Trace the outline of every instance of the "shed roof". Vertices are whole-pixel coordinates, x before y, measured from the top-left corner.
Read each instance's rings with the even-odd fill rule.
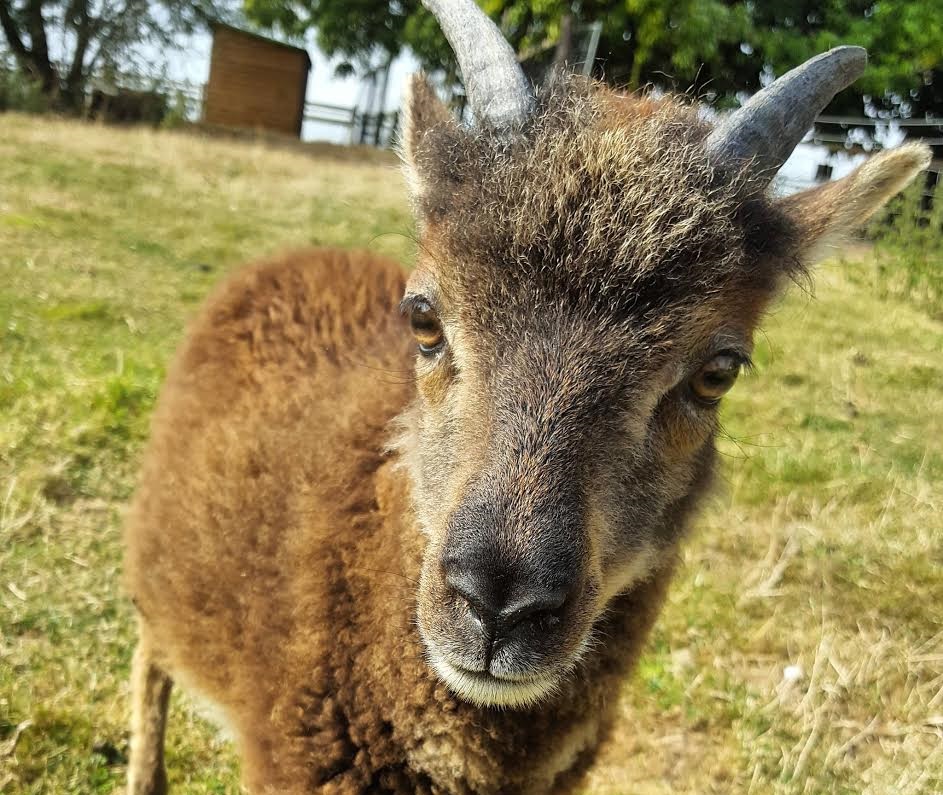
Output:
[[[312,64],[309,54],[305,48],[289,44],[249,31],[224,23],[218,21],[214,21],[209,25],[214,32],[218,29],[224,29],[266,43],[299,53],[303,55],[309,71]]]

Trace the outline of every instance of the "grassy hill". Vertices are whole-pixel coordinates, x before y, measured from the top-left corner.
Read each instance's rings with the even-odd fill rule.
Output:
[[[688,543],[682,571],[639,670],[620,696],[625,719],[606,749],[588,791],[607,795],[645,793],[931,793],[943,791],[943,365],[943,321],[920,305],[872,288],[867,255],[830,260],[818,269],[814,294],[796,289],[770,316],[758,341],[758,372],[739,383],[725,407],[723,484]],[[127,748],[127,677],[134,639],[131,609],[119,590],[120,523],[164,367],[198,301],[226,270],[251,257],[306,243],[354,246],[384,251],[408,263],[414,246],[405,198],[396,168],[146,130],[118,130],[13,115],[0,115],[0,793],[84,793],[120,791]],[[177,793],[238,793],[238,767],[230,746],[200,720],[184,693],[175,692],[168,739],[168,773]]]

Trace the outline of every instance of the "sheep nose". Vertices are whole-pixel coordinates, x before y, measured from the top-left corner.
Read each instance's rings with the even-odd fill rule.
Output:
[[[454,564],[446,566],[446,585],[466,604],[471,621],[484,637],[488,646],[493,650],[502,641],[511,638],[528,627],[535,626],[556,616],[567,600],[569,589],[565,586],[550,588],[531,582],[511,581],[506,577],[490,575],[462,568]]]

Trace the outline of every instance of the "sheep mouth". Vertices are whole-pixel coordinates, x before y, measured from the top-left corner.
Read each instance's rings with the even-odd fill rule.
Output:
[[[496,676],[488,672],[470,670],[452,664],[441,655],[433,652],[428,655],[431,667],[454,695],[479,707],[524,708],[532,706],[554,694],[558,686],[558,678],[551,675],[509,678]]]

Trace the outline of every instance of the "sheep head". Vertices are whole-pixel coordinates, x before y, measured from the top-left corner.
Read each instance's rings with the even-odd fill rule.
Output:
[[[693,106],[677,99],[624,96],[590,80],[560,74],[539,92],[531,92],[496,28],[470,0],[429,0],[467,73],[475,76],[469,93],[477,123],[469,128],[456,122],[421,75],[413,79],[405,102],[402,153],[420,228],[420,254],[402,303],[416,336],[417,400],[404,416],[399,447],[410,476],[417,518],[428,539],[419,593],[418,622],[431,666],[458,696],[484,706],[523,707],[548,698],[593,648],[595,624],[617,596],[633,589],[674,558],[687,518],[711,479],[719,402],[749,362],[753,335],[767,305],[805,266],[814,248],[863,221],[927,163],[926,148],[910,146],[878,156],[845,179],[783,200],[767,194],[769,179],[833,95],[859,75],[865,55],[857,48],[839,48],[785,76],[715,127]]]

